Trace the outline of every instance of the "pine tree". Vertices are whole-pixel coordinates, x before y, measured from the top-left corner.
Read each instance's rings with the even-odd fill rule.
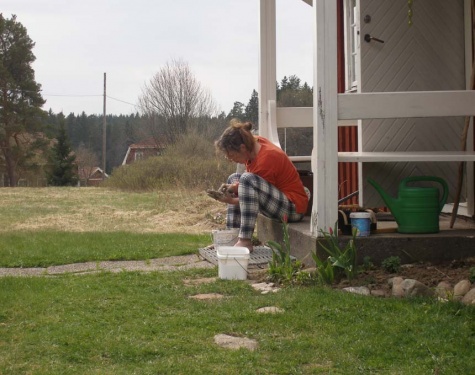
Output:
[[[258,94],[256,90],[253,90],[251,97],[245,109],[245,115],[246,119],[253,123],[253,124],[257,126],[258,124],[258,117],[259,107],[258,98]]]
[[[296,75],[292,75],[288,78],[285,76],[282,80],[280,85],[281,86],[277,85],[277,107],[307,107],[313,105],[313,99],[312,90],[305,81],[303,87],[301,84],[301,80]]]
[[[240,120],[243,121],[245,120],[245,115],[244,110],[245,106],[242,102],[236,101],[233,107],[227,116],[228,120],[229,119],[235,118]]]
[[[32,134],[39,131],[39,120],[43,113],[41,106],[45,103],[40,92],[41,86],[35,80],[32,64],[36,59],[32,51],[34,44],[28,35],[26,28],[20,23],[16,21],[16,16],[6,20],[0,12],[0,139],[0,165],[4,163],[9,186],[16,186],[17,180],[17,169],[23,167],[31,150],[26,149],[19,140],[20,136],[26,133]]]
[[[50,160],[51,170],[48,176],[48,184],[55,186],[72,186],[76,185],[78,180],[77,173],[77,167],[75,163],[75,156],[72,151],[65,129],[64,122],[61,122],[57,138],[57,143],[52,148],[49,160]]]

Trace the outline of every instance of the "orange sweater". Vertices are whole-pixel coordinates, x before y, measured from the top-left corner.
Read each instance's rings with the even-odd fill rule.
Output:
[[[295,204],[297,213],[304,214],[307,209],[308,199],[304,187],[297,170],[284,151],[272,143],[264,137],[258,136],[257,139],[261,146],[256,158],[246,165],[246,170],[263,178],[284,193],[290,201]]]

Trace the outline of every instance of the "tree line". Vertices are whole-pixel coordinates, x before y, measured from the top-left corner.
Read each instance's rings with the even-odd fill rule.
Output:
[[[0,174],[3,178],[3,186],[17,186],[18,180],[29,176],[45,174],[49,184],[65,183],[58,174],[66,164],[78,163],[99,166],[102,156],[103,116],[99,115],[55,113],[41,109],[45,102],[41,95],[41,85],[35,81],[34,71],[30,65],[36,60],[33,52],[34,42],[30,39],[24,26],[13,15],[10,20],[0,15]],[[218,113],[211,94],[204,89],[192,73],[187,63],[181,60],[173,60],[161,68],[144,87],[138,99],[138,111],[133,115],[106,115],[106,173],[121,165],[127,150],[131,144],[152,138],[158,143],[173,144],[188,132],[194,132],[209,140],[218,138],[232,117],[253,122],[258,128],[258,92],[254,89],[247,104],[236,101],[230,111]],[[293,75],[276,82],[277,106],[312,106],[312,90],[306,83],[302,84],[299,78]],[[294,140],[298,145],[285,149],[289,154],[296,153],[301,144],[311,142],[311,136],[290,128],[283,136],[286,140]],[[74,157],[70,157],[68,150],[74,151]]]

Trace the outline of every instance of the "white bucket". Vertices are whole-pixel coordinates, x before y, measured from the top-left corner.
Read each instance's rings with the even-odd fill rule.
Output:
[[[247,280],[247,271],[250,255],[249,249],[245,247],[221,246],[217,249],[218,267],[218,275],[220,279],[237,280]]]
[[[354,212],[350,214],[351,224],[352,228],[356,228],[357,232],[355,236],[360,237],[370,236],[371,218],[371,214],[367,212]]]
[[[214,246],[216,250],[221,246],[234,246],[238,240],[239,228],[234,228],[236,229],[218,230],[213,230],[212,233]]]

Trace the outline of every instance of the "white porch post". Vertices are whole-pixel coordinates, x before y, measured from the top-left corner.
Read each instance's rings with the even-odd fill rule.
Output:
[[[338,121],[337,106],[337,1],[313,1],[315,22],[314,35],[314,81],[313,106],[314,146],[311,159],[314,178],[314,185],[313,208],[311,224],[312,235],[319,236],[320,229],[325,230],[334,226],[338,216],[338,156],[337,125]]]
[[[465,46],[466,56],[465,60],[466,80],[467,84],[466,85],[467,90],[472,90],[470,80],[472,72],[473,35],[472,28],[472,19],[471,0],[464,0],[464,8],[465,40]],[[466,162],[466,179],[464,182],[464,187],[466,187],[467,201],[467,213],[472,216],[475,215],[475,191],[474,180],[475,168],[474,163]],[[473,116],[470,120],[470,126],[467,139],[467,150],[471,151],[474,150],[473,138],[474,128]]]
[[[276,101],[276,5],[275,0],[260,0],[260,38],[259,61],[259,81],[258,85],[259,115],[259,134],[270,139],[272,134],[271,129],[272,125],[269,118],[269,101]]]

